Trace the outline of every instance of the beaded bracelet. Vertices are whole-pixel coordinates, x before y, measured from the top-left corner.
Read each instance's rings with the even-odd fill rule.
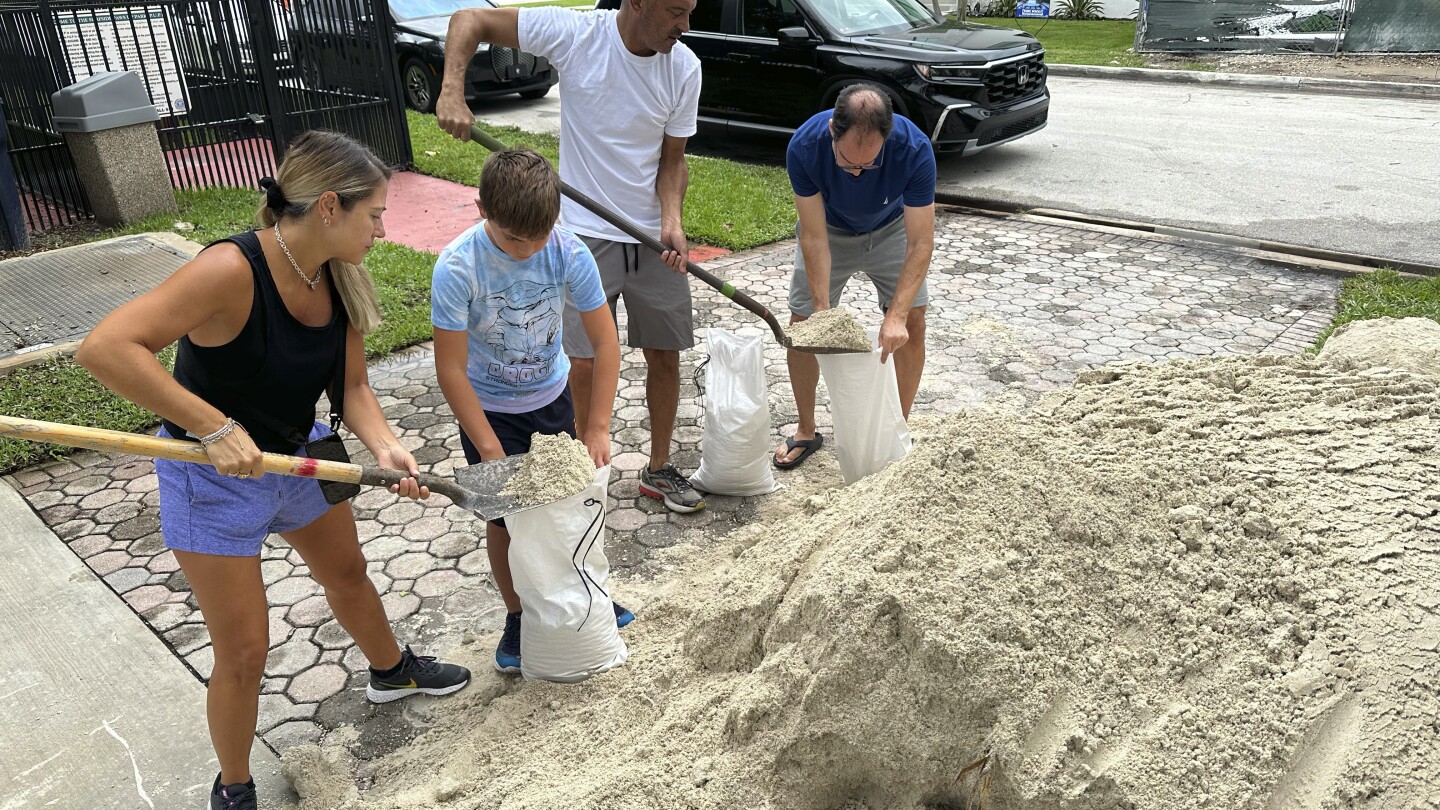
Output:
[[[208,446],[223,439],[236,429],[239,425],[233,418],[229,418],[222,426],[212,433],[197,439],[202,446]]]

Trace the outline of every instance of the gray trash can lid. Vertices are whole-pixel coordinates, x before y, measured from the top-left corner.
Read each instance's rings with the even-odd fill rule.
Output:
[[[90,132],[141,123],[158,121],[159,116],[138,74],[132,71],[115,71],[96,74],[52,93],[53,123],[57,132]]]

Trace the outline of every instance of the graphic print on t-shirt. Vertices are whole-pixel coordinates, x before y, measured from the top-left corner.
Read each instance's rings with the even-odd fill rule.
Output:
[[[494,312],[494,318],[485,333],[486,341],[499,361],[488,364],[487,377],[508,385],[528,385],[538,380],[545,380],[550,373],[554,355],[549,349],[556,343],[562,324],[562,303],[558,286],[524,280],[493,294],[485,299],[486,308]]]

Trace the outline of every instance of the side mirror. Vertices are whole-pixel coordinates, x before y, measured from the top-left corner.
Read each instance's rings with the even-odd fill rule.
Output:
[[[800,26],[783,28],[778,31],[778,41],[781,46],[797,47],[809,45],[811,41],[810,33],[807,28]]]

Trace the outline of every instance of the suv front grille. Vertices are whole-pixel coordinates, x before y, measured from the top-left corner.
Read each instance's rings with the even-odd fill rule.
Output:
[[[987,91],[989,103],[993,106],[1028,97],[1039,92],[1045,83],[1046,69],[1041,53],[1037,55],[995,66],[986,71],[984,81]]]
[[[977,140],[977,146],[983,146],[1017,137],[1040,127],[1047,122],[1048,111],[990,131]]]
[[[501,81],[528,78],[535,73],[536,57],[529,53],[503,47],[491,47],[490,51],[492,67],[497,78]]]

